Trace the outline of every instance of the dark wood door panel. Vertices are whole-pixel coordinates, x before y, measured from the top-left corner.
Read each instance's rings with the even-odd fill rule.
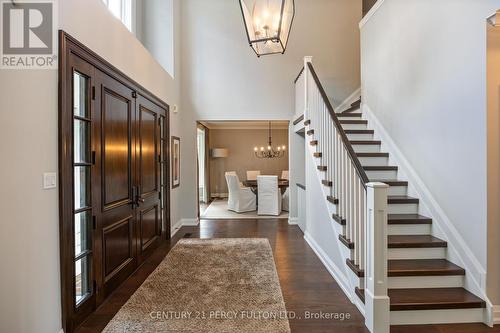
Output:
[[[160,116],[166,112],[158,106],[142,96],[138,96],[137,101],[138,119],[137,130],[138,136],[137,157],[139,188],[139,195],[138,236],[138,259],[139,263],[143,262],[148,256],[160,243],[162,232],[162,218],[160,212],[161,203],[160,200],[160,157],[159,159],[161,139],[160,122]]]
[[[103,251],[105,260],[104,267],[105,281],[109,281],[124,265],[126,265],[133,260],[133,249],[131,245],[132,244],[133,230],[133,217],[129,216],[128,218],[118,222],[110,227],[103,229]]]
[[[96,271],[100,273],[96,283],[102,288],[98,298],[99,303],[136,269],[137,263],[136,205],[133,188],[135,181],[134,171],[135,159],[135,144],[136,136],[133,124],[136,120],[135,115],[135,100],[133,91],[112,77],[100,71],[96,71],[96,103],[99,107],[99,121],[94,124],[98,128],[95,140],[98,144],[96,155],[96,174],[95,179],[101,184],[94,193],[99,199],[99,211],[96,215],[98,230],[102,231],[98,240],[100,259],[96,264]]]
[[[104,86],[102,93],[102,128],[103,180],[103,202],[104,208],[122,203],[128,204],[131,199],[131,151],[132,133],[131,128],[132,106],[131,95],[129,98],[119,95],[115,92]]]
[[[158,191],[158,159],[159,150],[157,129],[159,129],[158,122],[158,114],[141,104],[139,108],[139,144],[140,164],[139,168],[140,176],[140,187],[142,196],[147,196],[153,194]]]
[[[139,222],[140,234],[140,248],[142,252],[146,251],[147,249],[157,241],[161,234],[159,212],[159,205],[154,205],[156,206],[151,207],[146,210],[140,212]]]

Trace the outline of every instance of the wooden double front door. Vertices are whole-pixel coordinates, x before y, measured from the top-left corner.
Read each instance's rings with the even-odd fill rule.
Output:
[[[63,306],[65,331],[70,332],[134,271],[166,237],[168,208],[167,202],[168,182],[168,135],[168,108],[135,88],[134,84],[101,64],[87,61],[88,52],[74,44],[65,54],[66,63],[61,73],[62,85],[61,122],[61,177],[65,184],[62,189],[61,232],[61,267],[63,282]]]

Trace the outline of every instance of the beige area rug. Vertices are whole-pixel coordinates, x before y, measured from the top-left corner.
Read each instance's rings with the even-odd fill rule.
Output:
[[[175,332],[206,333],[290,333],[289,323],[270,244],[267,239],[182,239],[169,253],[163,261],[126,303],[107,326],[104,331],[110,333],[140,332],[155,333]]]
[[[227,209],[227,199],[223,200],[219,199],[212,202],[205,211],[201,215],[202,220],[203,219],[261,219],[288,218],[289,216],[288,212],[282,211],[281,216],[261,216],[257,215],[257,211],[241,213],[232,212]]]

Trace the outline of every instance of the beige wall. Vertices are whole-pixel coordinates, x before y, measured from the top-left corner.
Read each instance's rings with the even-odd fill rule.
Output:
[[[275,159],[259,159],[254,156],[254,146],[267,146],[268,130],[262,129],[212,129],[210,132],[210,148],[225,148],[229,149],[229,156],[226,158],[210,158],[210,173],[211,193],[227,193],[227,185],[224,176],[225,171],[236,171],[241,181],[246,180],[246,170],[260,170],[262,174],[269,175],[276,175],[280,176],[283,170],[288,170],[288,148],[286,154],[283,158]],[[277,130],[277,129],[273,131],[273,146],[284,145],[289,146],[288,141],[288,129]]]
[[[196,174],[196,120],[290,120],[294,112],[294,80],[302,66],[304,56],[313,56],[315,65],[331,99],[337,105],[360,87],[359,46],[359,22],[361,18],[361,0],[296,0],[297,11],[286,54],[258,58],[249,46],[238,1],[228,0],[181,0],[181,73],[182,106],[179,111],[183,116],[182,166],[184,175],[190,175],[182,178],[182,200],[180,208],[186,218],[195,218],[197,210]]]
[[[488,296],[493,304],[500,304],[500,262],[499,258],[500,252],[500,28],[496,27],[488,26],[488,59],[487,63],[488,91],[487,137],[488,145],[487,167],[488,169],[487,177],[488,199],[488,227],[487,232],[488,238],[487,259],[487,290]]]

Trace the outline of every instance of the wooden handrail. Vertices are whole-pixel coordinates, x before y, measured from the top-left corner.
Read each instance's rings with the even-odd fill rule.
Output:
[[[330,102],[328,97],[313,67],[312,63],[308,62],[308,67],[315,82],[319,90],[323,100],[326,105],[339,134],[341,136],[343,144],[347,151],[356,169],[357,173],[361,179],[366,190],[366,184],[369,183],[369,179],[360,162],[345,132],[337,116],[334,111],[334,109]]]
[[[298,75],[294,81],[294,83],[295,85],[300,78],[303,73],[305,68],[303,66],[302,68]]]

